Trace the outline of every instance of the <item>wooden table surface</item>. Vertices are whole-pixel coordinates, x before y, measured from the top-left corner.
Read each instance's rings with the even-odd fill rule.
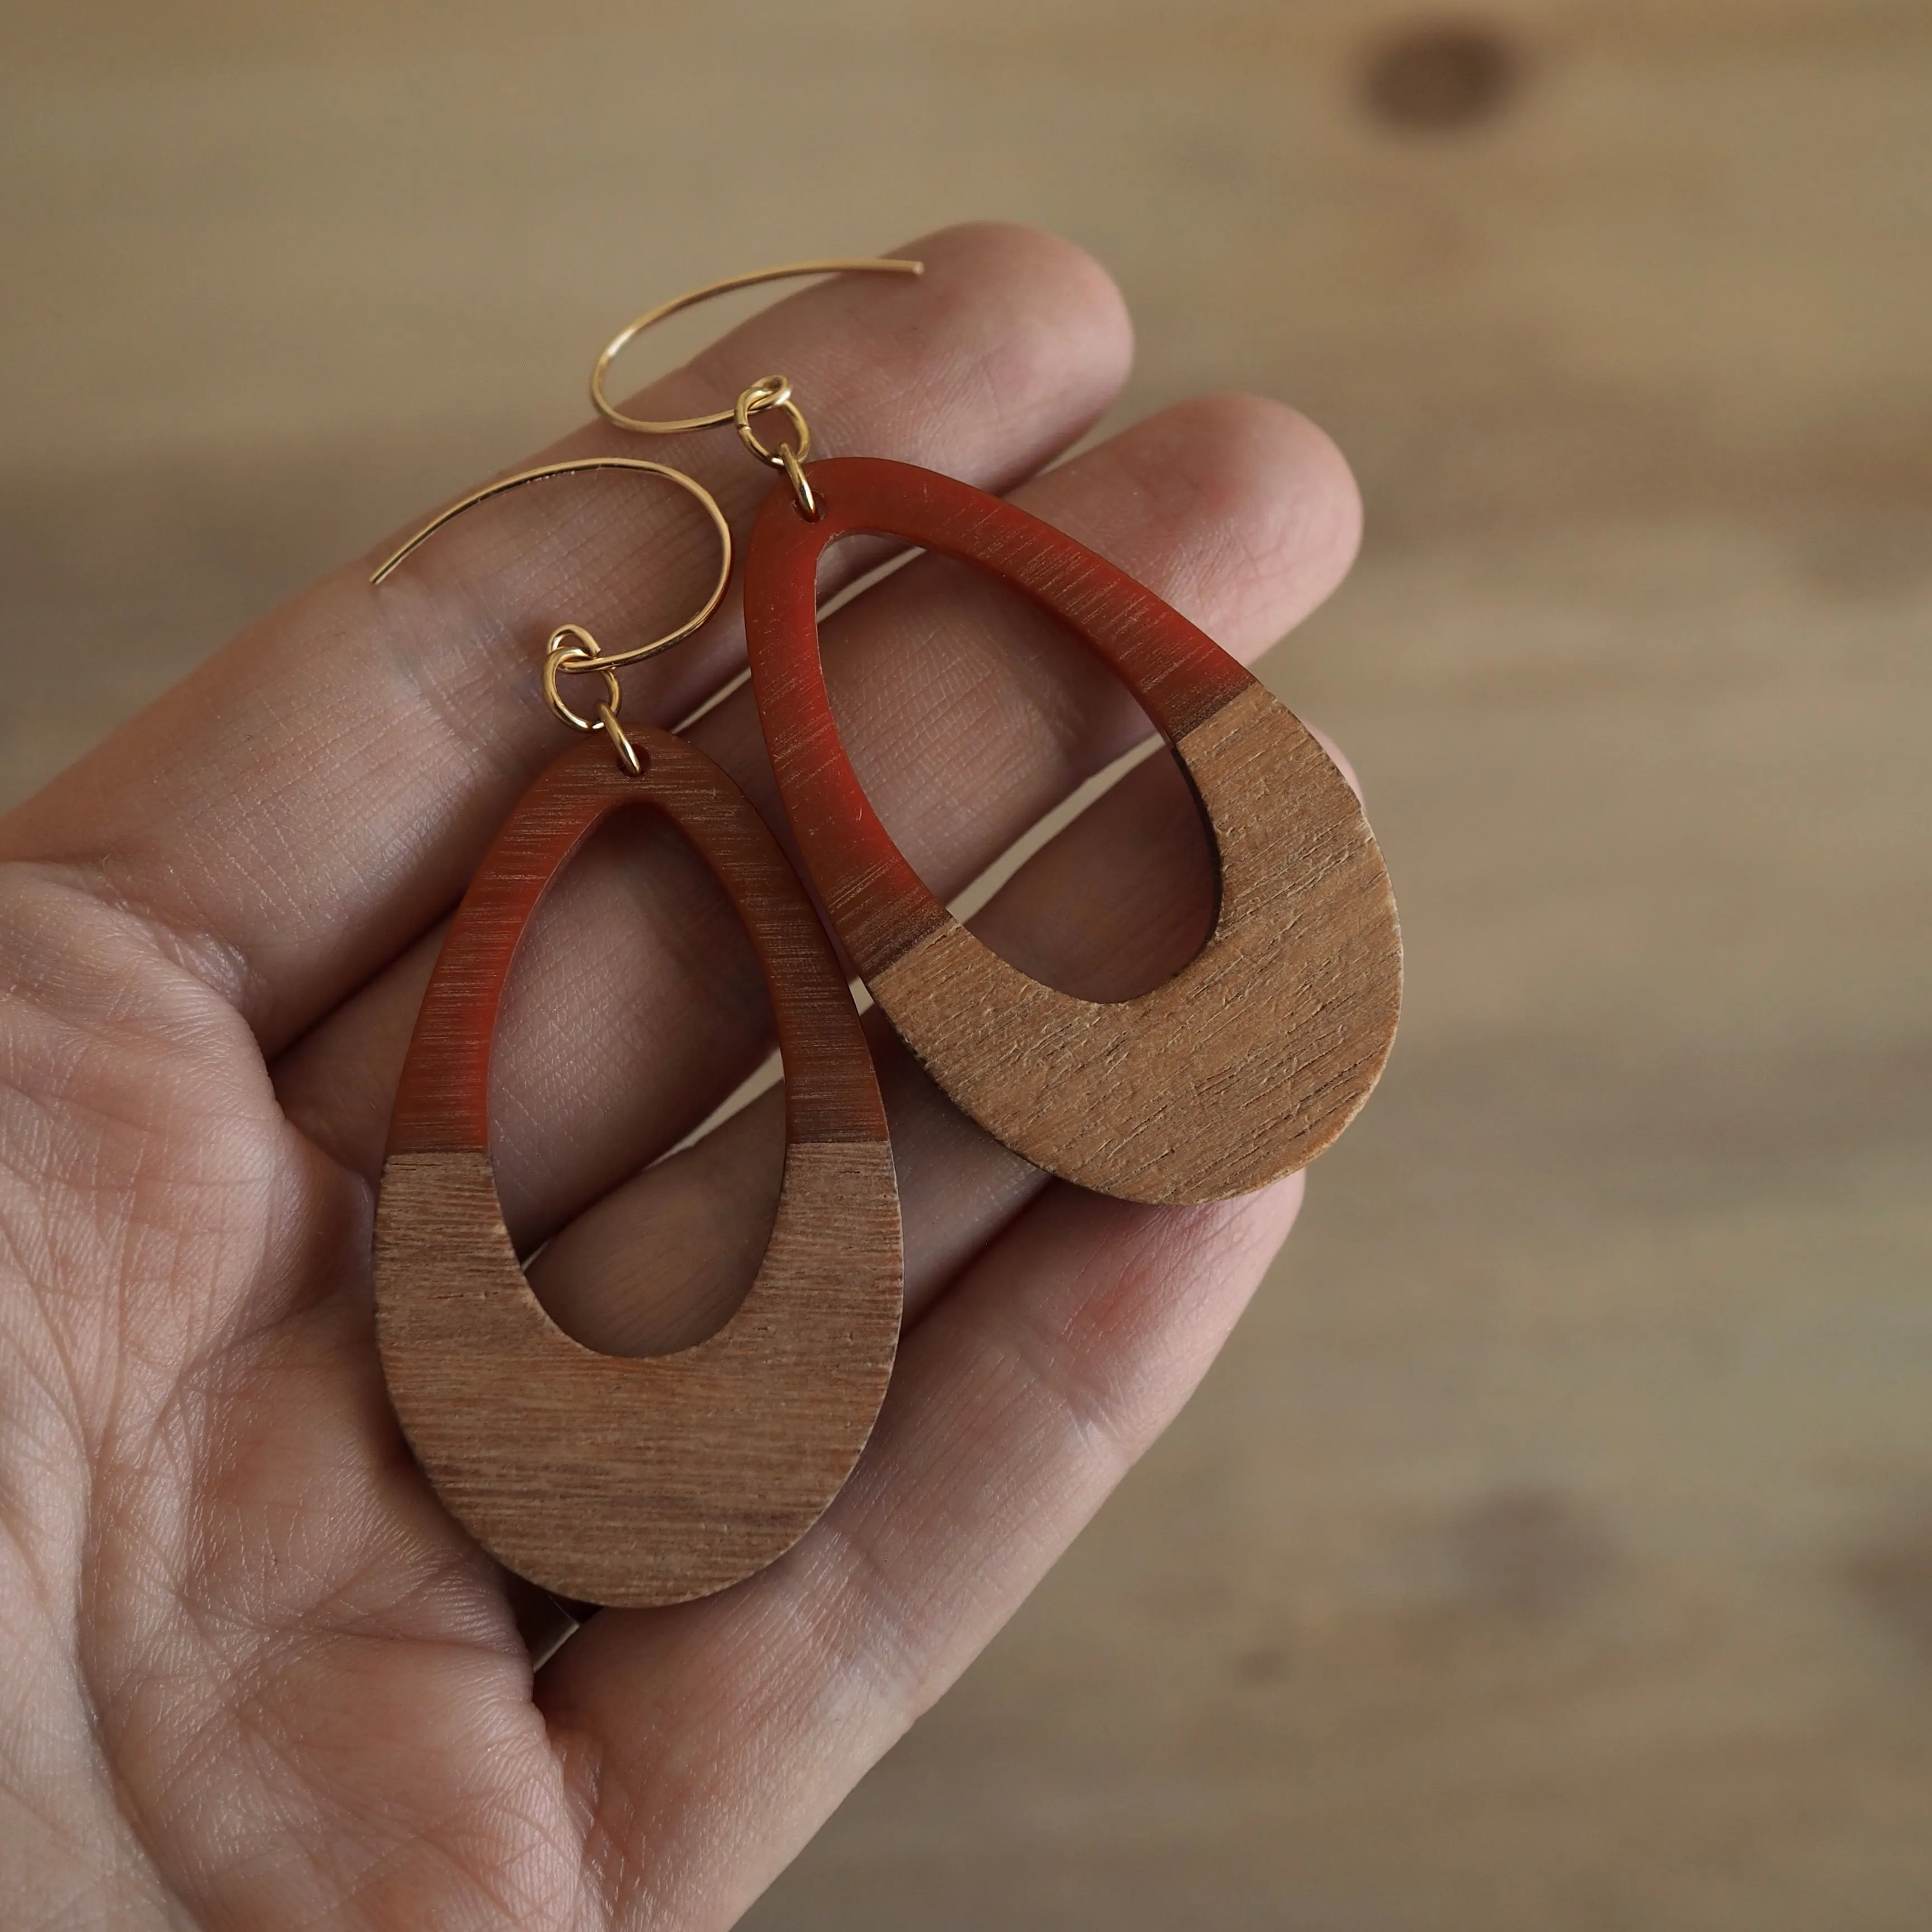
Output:
[[[1135,303],[1143,342],[1132,412],[1203,386],[1252,386],[1294,400],[1340,436],[1364,481],[1371,536],[1352,584],[1269,661],[1270,681],[1354,753],[1402,899],[1411,963],[1406,1029],[1380,1095],[1316,1176],[1304,1228],[1198,1400],[1006,1635],[859,1792],[748,1922],[762,1931],[1288,1927],[1316,1932],[1916,1932],[1932,1922],[1932,1055],[1927,956],[1932,820],[1932,12],[1919,0],[1496,0],[1474,40],[1430,42],[1429,18],[1367,0],[986,0],[383,6],[75,0],[5,9],[0,555],[6,653],[0,791],[16,796],[254,613],[400,518],[574,421],[586,346],[657,293],[766,260],[876,248],[950,218],[994,212],[1058,227],[1106,260]]]

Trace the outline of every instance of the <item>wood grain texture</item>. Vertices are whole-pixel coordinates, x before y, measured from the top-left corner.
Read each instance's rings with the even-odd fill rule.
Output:
[[[850,1472],[883,1401],[896,1344],[902,1296],[901,1232],[894,1172],[878,1084],[842,974],[800,884],[755,810],[712,761],[668,734],[635,731],[644,776],[625,775],[601,740],[586,740],[538,779],[499,835],[455,917],[412,1036],[394,1118],[376,1221],[375,1270],[378,1336],[391,1394],[410,1442],[446,1505],[501,1562],[560,1595],[633,1607],[680,1601],[726,1587],[781,1555],[814,1522]],[[488,1066],[496,1012],[517,945],[544,891],[596,825],[615,810],[644,804],[671,817],[720,878],[746,925],[768,980],[785,1072],[788,1143],[782,1190],[766,1255],[741,1307],[715,1336],[671,1356],[638,1360],[598,1354],[558,1330],[527,1286],[502,1218],[488,1157]]]
[[[838,932],[876,999],[935,1079],[984,1127],[1038,1166],[1097,1191],[1148,1202],[1201,1202],[1247,1192],[1304,1165],[1334,1140],[1367,1097],[1391,1046],[1400,998],[1400,943],[1388,877],[1358,800],[1315,739],[1246,669],[1154,593],[1059,530],[969,485],[917,467],[874,459],[836,459],[808,466],[824,514],[808,524],[777,488],[758,521],[746,560],[746,628],[754,689],[779,788],[806,862]],[[817,562],[828,542],[859,531],[891,534],[974,564],[1025,591],[1089,641],[1129,686],[1174,749],[1201,800],[1219,865],[1220,908],[1207,944],[1182,972],[1148,994],[1119,1003],[1094,1003],[1038,983],[991,951],[953,919],[910,868],[869,804],[840,742],[820,661],[815,602]]]

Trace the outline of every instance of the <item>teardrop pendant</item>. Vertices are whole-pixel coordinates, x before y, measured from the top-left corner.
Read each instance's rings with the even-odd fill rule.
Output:
[[[600,740],[586,740],[538,779],[499,835],[454,917],[410,1042],[383,1172],[374,1253],[378,1341],[392,1398],[412,1448],[447,1508],[506,1566],[561,1595],[614,1606],[668,1604],[722,1588],[772,1562],[808,1529],[844,1483],[873,1425],[892,1365],[902,1306],[901,1233],[894,1170],[875,1075],[843,975],[800,885],[756,810],[710,759],[665,732],[632,731],[642,776],[627,775]],[[615,810],[639,804],[662,810],[682,830],[733,898],[766,971],[784,1069],[788,1139],[783,1184],[767,1252],[742,1305],[708,1340],[666,1357],[621,1359],[590,1351],[557,1328],[525,1282],[499,1207],[489,1157],[488,1072],[496,1014],[518,944],[545,890],[594,827]]]
[[[1333,1142],[1366,1099],[1388,1057],[1400,1001],[1400,945],[1392,896],[1378,848],[1353,792],[1311,734],[1242,666],[1152,592],[1085,547],[1013,506],[939,473],[882,459],[842,458],[805,465],[818,516],[806,520],[788,488],[776,486],[759,516],[746,557],[746,622],[755,698],[780,792],[804,861],[843,944],[880,1005],[939,1084],[988,1131],[1042,1168],[1103,1192],[1149,1202],[1200,1202],[1245,1193],[1301,1166]],[[1204,949],[1174,977],[1145,994],[1114,1004],[1085,1000],[1035,982],[967,933],[919,880],[872,810],[839,741],[820,658],[815,604],[818,560],[829,542],[859,532],[890,536],[976,566],[1027,592],[1082,636],[1121,676],[1172,748],[1206,815],[1219,870],[1218,916]]]

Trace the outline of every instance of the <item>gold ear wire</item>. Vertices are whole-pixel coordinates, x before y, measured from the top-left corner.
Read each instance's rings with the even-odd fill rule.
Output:
[[[476,505],[524,484],[565,475],[594,470],[619,470],[648,473],[674,484],[697,500],[706,512],[720,542],[720,562],[716,582],[700,609],[675,630],[646,644],[620,652],[587,651],[580,648],[564,652],[561,668],[567,671],[608,670],[644,660],[668,649],[697,631],[718,608],[728,586],[734,551],[730,524],[714,496],[702,484],[680,470],[644,460],[619,457],[600,457],[569,460],[540,466],[500,479],[469,494],[433,518],[385,560],[370,576],[371,586],[381,585],[397,567],[437,531]]]
[[[639,316],[617,333],[597,358],[590,380],[590,398],[598,413],[615,426],[635,432],[658,435],[681,434],[731,422],[738,412],[734,406],[682,419],[656,421],[625,416],[608,400],[605,387],[609,370],[617,355],[634,338],[662,320],[707,300],[738,290],[781,280],[834,273],[880,273],[917,276],[923,272],[923,262],[903,258],[830,258],[774,266],[726,278],[682,293]],[[746,393],[764,392],[762,400],[753,403],[754,410],[781,406],[789,396],[789,386],[782,376],[771,376],[752,385]],[[778,460],[770,452],[760,452],[769,462]]]
[[[544,689],[551,708],[578,730],[602,727],[610,733],[631,770],[638,767],[616,722],[617,687],[614,670],[667,650],[700,628],[719,607],[728,586],[734,559],[730,524],[710,491],[684,472],[644,459],[601,456],[565,461],[524,470],[484,486],[450,506],[413,533],[371,573],[371,586],[380,586],[408,556],[448,523],[482,502],[524,484],[578,472],[619,469],[656,476],[680,487],[704,506],[720,542],[717,581],[698,610],[676,629],[640,646],[608,653],[580,626],[565,626],[553,634],[545,654]],[[616,356],[632,340],[658,321],[716,296],[770,281],[838,272],[922,274],[923,262],[899,258],[830,258],[775,266],[732,277],[682,293],[637,318],[612,339],[597,359],[590,382],[591,399],[601,416],[619,428],[646,434],[678,434],[734,422],[748,451],[786,473],[802,513],[814,520],[819,512],[802,466],[810,446],[810,432],[784,376],[768,376],[752,384],[728,408],[688,418],[656,421],[626,416],[608,401],[604,383]],[[605,681],[607,698],[595,721],[584,718],[563,703],[555,681],[560,674],[599,674]],[[796,442],[767,448],[752,428],[752,417],[771,408],[782,410],[793,427]]]
[[[674,468],[640,459],[610,457],[572,460],[534,468],[498,480],[465,496],[432,518],[384,561],[371,575],[371,586],[381,585],[401,562],[440,529],[470,508],[495,496],[526,484],[584,471],[622,470],[658,476],[682,489],[704,507],[720,542],[718,575],[711,592],[696,613],[674,631],[648,644],[620,652],[607,652],[589,632],[574,624],[562,625],[552,632],[546,648],[542,679],[544,696],[554,714],[576,730],[603,730],[624,768],[636,777],[644,769],[639,754],[618,720],[622,694],[614,670],[662,652],[696,632],[717,609],[728,586],[734,554],[730,524],[712,494],[696,479]],[[562,698],[556,683],[560,674],[599,675],[606,692],[592,718],[580,716]]]

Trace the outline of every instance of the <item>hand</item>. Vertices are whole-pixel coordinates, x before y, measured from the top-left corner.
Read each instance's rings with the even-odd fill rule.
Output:
[[[445,920],[496,825],[566,740],[537,688],[542,639],[567,619],[616,648],[702,594],[707,534],[686,498],[632,476],[600,473],[520,489],[460,519],[378,590],[350,566],[255,626],[0,827],[0,1614],[5,1640],[0,1882],[10,1926],[721,1927],[730,1922],[1011,1612],[1196,1384],[1288,1228],[1299,1181],[1208,1209],[1150,1210],[1047,1180],[964,1121],[873,1020],[905,1209],[908,1324],[890,1399],[856,1474],[819,1526],[782,1562],[730,1592],[673,1610],[600,1614],[534,1676],[508,1581],[442,1511],[400,1438],[373,1348],[368,1262],[374,1190],[401,1055]],[[648,394],[648,414],[693,412],[774,368],[791,376],[822,449],[923,463],[1017,499],[1128,568],[1234,650],[1252,656],[1309,611],[1346,570],[1358,524],[1347,471],[1320,433],[1272,403],[1226,397],[1174,406],[1042,476],[1114,398],[1130,349],[1117,292],[1077,250],[1030,232],[980,226],[920,242],[921,282],[826,281],[772,307]],[[580,1340],[621,1352],[676,1347],[715,1328],[757,1264],[783,1136],[774,1096],[655,1167],[768,1052],[767,1011],[750,948],[714,882],[661,822],[627,813],[573,867],[525,944],[496,1048],[496,1158],[506,1214],[546,1305]],[[1098,663],[1018,598],[956,566],[920,559],[826,623],[827,666],[855,766],[911,862],[945,897],[1145,728]],[[1036,857],[991,902],[976,929],[1031,972],[1090,995],[1131,994],[1176,968],[1203,936],[1212,904],[1201,827],[1171,760],[1154,758]],[[674,725],[738,668],[742,637],[731,606],[700,637],[630,674],[626,715]],[[703,478],[742,530],[772,480],[724,430],[647,450]],[[691,733],[780,822],[746,692]],[[639,442],[598,425],[555,453],[640,452]],[[851,546],[832,559],[844,582],[878,560]]]

